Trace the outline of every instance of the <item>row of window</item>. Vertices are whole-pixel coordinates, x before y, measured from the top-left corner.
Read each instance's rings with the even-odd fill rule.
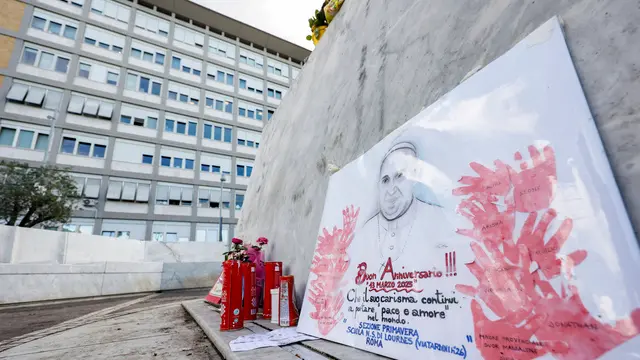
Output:
[[[7,95],[7,99],[12,102],[17,102],[49,109],[54,109],[58,108],[62,94],[61,92],[22,83],[14,83]],[[67,109],[67,113],[88,117],[110,120],[113,114],[115,104],[113,102],[76,93],[72,93]],[[120,117],[120,123],[128,125],[157,130],[158,117],[156,112],[152,115],[146,115],[154,111],[138,108],[133,108],[129,105],[123,104]],[[231,144],[232,138],[232,127],[204,123],[202,129],[202,138]],[[189,136],[197,136],[197,121],[175,120],[169,116],[165,120],[164,131]],[[262,109],[251,110],[240,108],[239,115],[260,120],[262,119]],[[258,147],[257,141],[253,143],[249,141],[245,142],[239,136],[239,145]],[[223,109],[223,102],[218,100],[217,107]],[[274,113],[270,109],[268,113],[269,117]],[[230,104],[226,108],[230,110]]]
[[[148,203],[149,199],[151,183],[147,181],[138,181],[130,179],[109,179],[106,196],[107,200],[112,201],[134,203]],[[161,183],[156,185],[156,195],[155,204],[162,205],[191,206],[192,204],[193,188],[176,185],[172,185],[164,183]],[[230,209],[230,190],[225,190],[221,193],[219,189],[212,189],[204,187],[200,187],[198,191],[198,207],[213,208],[219,208]],[[99,195],[101,183],[101,179],[77,175],[71,175],[74,181],[77,189],[76,195],[79,197],[97,199]],[[235,209],[240,211],[243,206],[244,200],[244,194],[235,194]]]
[[[74,155],[91,157],[96,158],[105,158],[106,152],[106,145],[93,143],[85,141],[80,141],[75,138],[64,136],[62,142],[60,149],[61,153]]]
[[[32,150],[44,151],[48,148],[49,140],[49,135],[45,133],[42,133],[30,130],[15,128],[6,126],[2,126],[0,129],[0,146],[7,146],[16,148],[20,148]]]
[[[94,19],[126,31],[131,15],[131,8],[112,0],[92,0],[90,9],[91,15],[98,16]],[[166,43],[169,37],[170,22],[154,15],[138,10],[135,17],[135,33]],[[182,44],[189,50],[200,54],[204,46],[204,34],[195,30],[176,24],[173,34],[174,43]],[[212,56],[216,56],[226,59],[235,59],[236,45],[210,35],[208,52]],[[240,62],[256,69],[262,69],[264,60],[263,56],[248,50],[240,49]],[[59,16],[37,9],[34,15],[38,19],[32,20],[32,27],[42,30],[48,29],[47,17],[59,18]],[[268,72],[281,77],[289,77],[289,69],[287,65],[276,60],[269,59]],[[61,2],[67,2],[81,9],[83,0],[57,0]]]
[[[69,55],[64,55],[30,46],[24,46],[21,63],[26,65],[33,66],[46,70],[64,74],[68,72],[70,60]],[[78,77],[117,87],[119,80],[119,68],[111,67],[105,64],[93,62],[82,58],[79,63]],[[162,79],[136,73],[128,70],[125,85],[125,89],[156,96],[160,96],[162,91]],[[168,99],[194,105],[199,105],[200,89],[171,82],[169,86],[176,89],[168,90]],[[207,96],[206,106],[221,111],[231,113],[232,101],[215,100]],[[217,69],[216,75],[212,78],[225,84],[233,85],[234,75]],[[240,78],[239,88],[258,94],[263,94],[262,89],[246,85],[248,80]],[[135,57],[148,57],[149,61],[155,59],[164,61],[163,55],[146,52],[135,53]],[[283,91],[267,86],[267,96],[278,100],[282,99]],[[200,71],[183,65],[182,72],[191,72],[195,75],[200,75]],[[180,68],[179,60],[176,67]]]

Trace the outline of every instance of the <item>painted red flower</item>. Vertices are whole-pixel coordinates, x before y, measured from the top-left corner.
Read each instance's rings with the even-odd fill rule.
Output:
[[[232,241],[233,244],[239,245],[243,244],[243,240],[242,240],[238,238],[233,238]]]
[[[261,238],[258,238],[256,242],[258,243],[256,244],[263,245],[267,245],[268,243],[268,239],[264,237],[259,237]]]

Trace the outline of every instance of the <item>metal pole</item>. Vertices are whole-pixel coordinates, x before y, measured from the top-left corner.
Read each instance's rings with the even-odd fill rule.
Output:
[[[54,112],[54,116],[48,115],[47,119],[51,121],[51,131],[48,141],[49,139],[47,146],[45,150],[44,160],[44,164],[46,165],[48,161],[49,154],[49,150],[53,143],[54,135],[55,137],[55,131],[56,121],[59,115],[59,113],[58,108],[57,108],[53,110]]]
[[[220,183],[221,181],[220,189],[219,210],[219,242],[223,242],[222,233],[222,217],[223,197],[223,185],[225,180],[224,173],[221,169],[221,176]]]

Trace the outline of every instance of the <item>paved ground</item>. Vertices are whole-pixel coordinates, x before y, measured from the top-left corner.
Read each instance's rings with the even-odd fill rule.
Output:
[[[200,329],[180,305],[181,301],[205,297],[208,289],[138,295],[134,296],[51,303],[31,304],[27,306],[0,307],[0,359],[110,359],[114,358],[141,359],[220,359],[219,354]]]

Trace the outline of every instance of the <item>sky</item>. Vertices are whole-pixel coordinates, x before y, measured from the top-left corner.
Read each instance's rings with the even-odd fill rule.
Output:
[[[190,0],[201,5],[291,42],[311,50],[313,49],[313,44],[305,38],[310,32],[308,25],[308,20],[314,13],[315,9],[319,9],[323,2],[322,0]]]

